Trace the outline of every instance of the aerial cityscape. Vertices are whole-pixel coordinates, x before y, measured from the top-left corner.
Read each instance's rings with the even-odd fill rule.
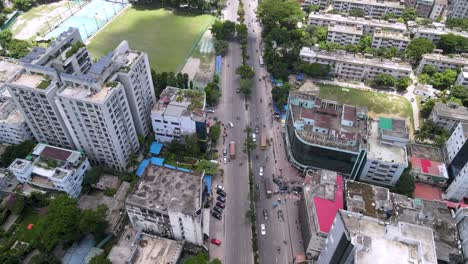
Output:
[[[0,9],[0,264],[414,264],[468,264],[468,0],[3,0]]]

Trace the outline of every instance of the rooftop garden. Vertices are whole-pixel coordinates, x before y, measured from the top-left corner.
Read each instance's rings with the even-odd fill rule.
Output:
[[[36,86],[36,88],[41,89],[45,89],[49,87],[51,83],[51,80],[47,78],[43,80]]]
[[[84,43],[83,43],[79,41],[77,42],[76,42],[72,44],[70,49],[66,52],[65,56],[67,59],[77,52],[80,48],[85,47]]]
[[[204,99],[204,93],[198,90],[193,90],[183,89],[184,97],[191,101],[191,103],[188,107],[189,110],[193,110],[198,108],[202,108],[203,107]],[[178,98],[177,96],[176,101]],[[178,90],[181,91],[183,90]]]

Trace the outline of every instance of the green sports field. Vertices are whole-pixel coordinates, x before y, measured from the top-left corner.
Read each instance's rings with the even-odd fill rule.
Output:
[[[179,71],[183,66],[187,57],[204,32],[211,24],[214,20],[214,17],[209,15],[177,15],[165,9],[147,9],[131,7],[124,11],[94,37],[89,43],[88,48],[93,58],[101,56],[112,50],[123,40],[127,40],[132,49],[144,51],[148,53],[150,62],[152,68],[159,72],[164,71]]]

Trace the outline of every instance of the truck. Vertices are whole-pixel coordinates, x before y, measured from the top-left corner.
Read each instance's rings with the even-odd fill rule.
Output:
[[[229,145],[229,149],[230,157],[231,159],[235,159],[235,142],[233,141],[231,141]]]
[[[272,191],[271,183],[268,179],[264,181],[264,185],[266,194],[266,196],[268,199],[272,197],[273,192]]]
[[[265,133],[262,133],[261,136],[261,149],[264,150],[267,148],[267,141]]]

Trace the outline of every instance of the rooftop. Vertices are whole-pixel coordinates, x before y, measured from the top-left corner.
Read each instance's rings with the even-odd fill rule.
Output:
[[[340,105],[335,101],[327,100],[315,97],[312,93],[308,99],[304,99],[306,92],[291,92],[289,98],[289,106],[291,111],[294,124],[296,131],[301,138],[313,144],[328,146],[352,151],[356,152],[363,148],[367,148],[365,139],[367,135],[367,117],[358,116],[356,112],[362,112],[359,107],[346,106]],[[304,107],[297,99],[309,101],[310,107]],[[351,126],[342,124],[342,116],[344,120],[352,122]]]
[[[342,2],[355,4],[360,5],[366,5],[379,6],[392,7],[402,9],[406,8],[404,7],[406,6],[402,4],[398,1],[394,1],[372,0],[335,0],[335,4],[336,3]]]
[[[453,55],[446,55],[436,52],[432,52],[434,53],[429,53],[425,54],[422,56],[423,60],[436,61],[438,62],[449,63],[462,66],[468,66],[468,56],[464,54],[460,55],[461,54]]]
[[[186,214],[193,214],[201,207],[201,183],[203,175],[190,173],[174,169],[170,169],[165,167],[149,164],[140,180],[137,187],[128,197],[126,203],[134,206],[146,208],[149,210],[156,210],[165,212],[169,210],[182,212]]]
[[[32,88],[45,89],[49,86],[51,81],[50,81],[49,77],[46,76],[41,74],[36,74],[25,71],[20,72],[16,77],[11,83],[15,85],[28,87]]]
[[[417,183],[416,182],[415,187],[413,194],[414,197],[426,200],[434,200],[438,201],[442,200],[442,192],[440,188],[426,184],[421,183]]]
[[[348,53],[343,51],[339,51],[329,52],[321,50],[317,50],[314,48],[307,47],[303,47],[300,52],[300,56],[310,58],[317,58],[325,60],[335,61],[339,61],[347,63],[372,66],[380,68],[389,68],[396,69],[410,73],[412,70],[411,66],[409,63],[396,60],[391,60],[379,58],[373,58],[367,57],[361,54]]]
[[[369,124],[370,135],[368,138],[368,155],[367,153],[369,159],[377,160],[381,160],[387,162],[403,164],[407,164],[407,159],[406,152],[405,148],[404,148],[381,143],[380,130],[382,123],[377,121],[370,121]],[[385,129],[382,131],[390,131]]]
[[[410,40],[411,39],[407,36],[399,32],[395,32],[382,30],[378,30],[373,33],[373,37],[376,38],[380,38],[397,40],[401,40],[409,42]]]
[[[444,161],[444,158],[441,149],[437,147],[428,145],[416,144],[409,144],[408,149],[409,155],[412,157],[416,157],[421,159],[425,159],[433,161],[442,162]]]
[[[454,104],[453,104],[436,103],[432,111],[436,113],[437,113],[438,116],[445,117],[461,121],[468,121],[468,108]]]
[[[332,24],[328,26],[328,32],[336,32],[350,34],[358,35],[362,35],[363,34],[363,30],[361,26],[348,26],[336,24],[334,25]]]
[[[151,112],[157,112],[163,115],[178,116],[188,116],[195,117],[204,118],[205,100],[205,93],[201,91],[197,90],[181,89],[169,86],[161,92],[159,100],[153,108]]]
[[[112,82],[110,83],[105,83],[103,87],[98,91],[91,88],[86,88],[82,86],[66,86],[56,94],[66,97],[71,97],[76,99],[80,99],[96,103],[104,103],[111,95],[114,91],[113,87],[115,87],[121,84],[117,82]]]
[[[432,229],[434,233],[434,238],[436,246],[437,258],[448,263],[449,259],[460,257],[460,253],[458,250],[458,240],[456,227],[450,210],[445,202],[423,200],[418,198],[414,199],[394,193],[390,193],[388,189],[363,183],[351,181],[346,181],[345,184],[347,210],[395,223],[400,221],[427,227]]]
[[[415,32],[419,32],[421,33],[438,35],[451,34],[462,36],[466,38],[468,38],[468,32],[460,30],[446,28],[442,26],[436,25],[431,25],[429,26],[425,26],[419,27],[415,29]]]
[[[124,231],[117,244],[113,247],[108,256],[108,259],[114,264],[125,264],[129,263],[140,264],[154,264],[152,263],[176,264],[180,257],[184,245],[184,241],[179,241],[171,240],[146,234],[137,229],[129,228]]]
[[[7,89],[5,88],[2,90],[0,87],[0,123],[13,124],[20,124],[24,122],[24,119],[20,111],[17,109],[15,104],[11,98],[9,93]]]
[[[410,159],[412,166],[412,170],[418,173],[419,174],[423,174],[435,176],[445,178],[448,180],[448,174],[447,169],[445,165],[445,163],[426,159],[422,159],[417,157],[410,157]]]
[[[384,20],[373,19],[367,18],[369,17],[364,18],[348,16],[336,14],[320,13],[310,13],[309,19],[318,19],[322,20],[335,21],[338,23],[346,23],[360,25],[367,27],[371,26],[374,27],[390,29],[403,32],[407,30],[407,26],[403,23],[397,22],[392,22]]]
[[[337,216],[341,218],[345,226],[346,233],[349,239],[356,249],[354,259],[354,263],[376,263],[380,264],[407,263],[428,263],[436,264],[437,260],[434,245],[434,239],[431,229],[407,223],[401,222],[390,224],[384,224],[379,220],[375,218],[364,216],[361,214],[341,210]]]
[[[17,62],[12,60],[0,59],[0,85],[4,83],[8,80],[14,75],[21,70],[22,67]]]

